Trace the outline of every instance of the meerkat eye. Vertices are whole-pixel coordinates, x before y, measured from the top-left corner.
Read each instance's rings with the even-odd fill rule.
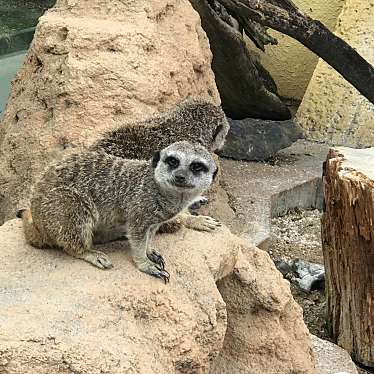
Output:
[[[204,164],[200,162],[192,162],[190,165],[190,170],[194,173],[203,172],[207,172],[208,170],[207,166]]]
[[[176,158],[172,156],[170,156],[165,159],[165,163],[172,169],[174,169],[178,167],[179,165],[179,160]]]

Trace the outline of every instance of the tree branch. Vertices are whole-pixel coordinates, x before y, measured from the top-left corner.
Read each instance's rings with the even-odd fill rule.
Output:
[[[266,119],[286,120],[291,117],[290,111],[276,94],[276,85],[270,75],[252,55],[246,46],[240,31],[230,25],[231,21],[227,19],[226,9],[217,8],[213,0],[190,0],[191,4],[200,15],[203,27],[208,37],[213,55],[212,66],[225,113],[232,119],[240,119],[250,117]]]
[[[272,28],[297,40],[324,60],[336,70],[362,94],[371,102],[374,103],[374,68],[353,48],[326,28],[320,21],[314,20],[300,11],[290,0],[218,0],[239,22],[243,17],[247,17],[252,20],[257,22],[264,26]]]

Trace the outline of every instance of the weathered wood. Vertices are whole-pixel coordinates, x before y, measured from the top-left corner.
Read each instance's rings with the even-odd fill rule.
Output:
[[[344,41],[329,30],[319,21],[311,18],[302,12],[289,0],[216,0],[225,7],[230,14],[240,23],[245,24],[245,19],[250,19],[287,35],[297,40],[324,60],[336,70],[362,94],[370,101],[374,104],[374,68],[353,48]]]
[[[338,344],[349,352],[355,360],[365,365],[374,367],[374,148],[362,149],[339,148],[330,150],[324,169],[325,210],[322,220],[322,238],[324,259],[326,270],[326,283],[328,310],[328,323],[332,337]]]

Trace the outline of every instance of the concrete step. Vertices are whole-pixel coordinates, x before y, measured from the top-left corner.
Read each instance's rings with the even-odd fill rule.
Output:
[[[338,346],[328,341],[318,338],[317,336],[311,335],[314,353],[316,361],[316,374],[358,374],[357,368],[346,351]]]
[[[322,209],[323,205],[322,177],[322,166],[328,151],[328,147],[320,144],[299,140],[291,146],[279,152],[275,158],[267,162],[246,162],[222,159],[222,184],[230,199],[230,205],[235,212],[235,217],[229,222],[225,222],[232,231],[257,246],[266,249],[270,231],[270,218],[283,215],[294,208],[313,209]]]

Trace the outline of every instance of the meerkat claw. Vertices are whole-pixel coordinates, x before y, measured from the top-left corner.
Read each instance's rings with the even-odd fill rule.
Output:
[[[203,196],[201,196],[197,199],[199,200],[194,201],[189,207],[189,209],[193,211],[197,210],[203,206],[204,205],[208,204],[209,200],[209,199]]]
[[[153,251],[148,254],[147,252],[147,257],[153,262],[159,266],[160,266],[161,270],[164,270],[165,268],[165,261],[160,253],[159,253],[155,250],[151,250]]]
[[[169,272],[168,272],[163,268],[160,267],[163,265],[159,265],[153,262],[148,258],[147,259],[147,260],[137,265],[138,269],[143,272],[150,275],[160,279],[164,280],[165,284],[169,282],[170,276]]]
[[[160,268],[158,273],[150,274],[158,278],[163,279],[165,284],[168,284],[166,283],[170,282],[170,273],[165,270],[161,269]]]

